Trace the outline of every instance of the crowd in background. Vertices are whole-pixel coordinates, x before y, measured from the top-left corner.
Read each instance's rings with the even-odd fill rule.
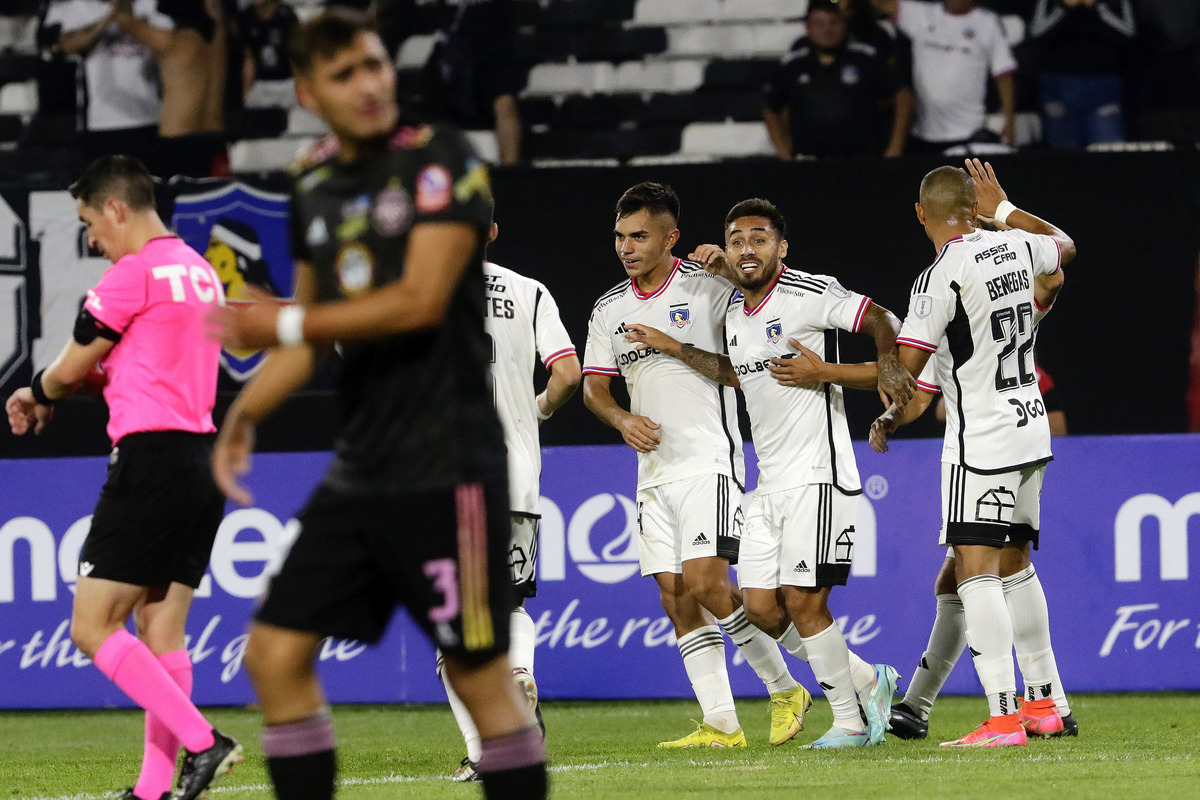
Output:
[[[1191,0],[901,0],[811,0],[806,5],[806,33],[784,58],[763,91],[763,119],[780,158],[928,152],[963,146],[977,153],[1027,143],[1050,148],[1072,148],[1137,139],[1200,140],[1200,3]],[[84,160],[115,150],[144,153],[157,175],[226,175],[228,141],[260,135],[263,109],[290,109],[295,103],[285,43],[298,17],[286,0],[39,0],[24,0],[25,12],[38,14],[40,130],[76,136]],[[404,83],[407,104],[475,129],[495,129],[500,163],[519,164],[523,152],[520,95],[524,74],[514,50],[513,0],[342,0],[343,4],[374,8],[387,45],[396,54],[410,35],[414,9],[435,10],[439,36],[418,84]],[[1017,136],[1017,107],[1037,110],[1041,122],[1036,136]],[[1012,49],[1000,15],[1020,16],[1025,33]],[[988,107],[1002,113],[1000,128],[984,124]]]

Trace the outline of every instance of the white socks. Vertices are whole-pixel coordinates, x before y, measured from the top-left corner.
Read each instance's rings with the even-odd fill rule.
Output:
[[[1043,589],[1032,564],[1025,569],[1003,580],[1003,591],[1011,620],[1017,660],[1025,686],[1025,699],[1030,701],[1053,697],[1059,714],[1063,716],[1071,713],[1059,676],[1051,643],[1047,605]]]
[[[444,686],[450,706],[466,745],[468,759],[473,763],[478,763],[482,753],[480,735],[468,710],[451,686],[446,676],[441,651],[437,652],[437,673]]]
[[[685,669],[703,713],[703,721],[726,734],[740,729],[726,667],[724,640],[720,628],[714,624],[695,629],[678,639],[678,646]]]
[[[923,719],[927,719],[938,694],[945,683],[966,646],[964,609],[962,601],[957,594],[943,594],[937,596],[937,612],[926,649],[914,673],[902,702]]]
[[[526,610],[522,607],[517,607],[510,615],[510,636],[509,659],[513,670],[522,669],[532,675],[534,671],[534,659],[536,636],[536,625]]]
[[[746,660],[763,682],[770,694],[794,689],[798,684],[790,674],[775,640],[748,622],[743,607],[739,607],[729,617],[718,620],[721,627],[739,649]]]
[[[823,631],[814,636],[802,639],[808,661],[830,704],[834,718],[833,725],[849,731],[860,732],[866,730],[860,716],[851,672],[850,655],[842,633],[837,624],[833,623]]]
[[[1015,673],[1012,659],[1013,629],[1000,578],[996,575],[978,575],[961,582],[958,587],[958,594],[963,604],[966,627],[965,632],[978,676],[987,696],[991,716],[998,716],[1016,713]]]

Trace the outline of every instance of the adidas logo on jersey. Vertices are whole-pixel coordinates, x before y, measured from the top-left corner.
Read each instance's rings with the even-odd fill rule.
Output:
[[[708,540],[702,531],[692,542],[693,546],[704,545],[709,544],[709,540]]]
[[[622,335],[628,332],[627,327],[623,323],[614,331],[614,335]]]
[[[78,572],[81,577],[88,577],[94,568],[94,566],[91,562],[82,561],[79,565]]]
[[[737,338],[736,334],[729,340],[728,345],[730,347],[737,347]]]
[[[798,563],[794,569],[794,573],[805,573],[810,572],[810,568],[807,566],[806,562],[802,560],[802,561]]]

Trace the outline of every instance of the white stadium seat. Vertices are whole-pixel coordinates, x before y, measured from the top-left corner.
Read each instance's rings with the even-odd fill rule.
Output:
[[[437,39],[436,34],[414,35],[407,38],[400,47],[396,59],[396,67],[401,68],[407,68],[422,67],[427,61]]]
[[[312,146],[316,140],[315,136],[314,137],[242,140],[231,145],[229,153],[230,167],[233,172],[240,173],[285,171],[290,167],[302,151]]]
[[[807,0],[725,0],[721,3],[724,19],[730,21],[802,19],[807,11]]]
[[[654,26],[676,24],[689,24],[702,23],[721,19],[723,0],[687,0],[683,2],[679,0],[637,0],[632,21],[634,26]]]
[[[614,66],[608,62],[586,62],[582,63],[546,63],[535,65],[531,70],[524,95],[547,95],[608,93],[612,89]]]
[[[494,164],[499,164],[499,147],[496,135],[493,130],[467,130],[465,134],[478,155],[485,161]]]
[[[658,92],[675,93],[695,91],[703,83],[706,60],[676,60],[674,61],[631,61],[620,64],[616,69],[613,82],[613,91],[629,93],[645,93]]]
[[[0,88],[0,113],[15,114],[25,116],[30,116],[37,113],[39,104],[36,81],[30,81],[9,83]]]
[[[727,122],[723,123],[692,123],[686,126],[683,131],[680,152],[686,154],[731,157],[744,157],[764,155],[775,155],[775,150],[770,141],[765,125],[760,122]]]
[[[301,136],[310,136],[321,137],[328,133],[329,129],[325,122],[318,116],[301,107],[291,108],[288,114],[288,123],[285,135],[294,137]]]
[[[1024,40],[1026,32],[1025,27],[1025,23],[1022,17],[1018,15],[1005,15],[1000,17],[1000,21],[1005,35],[1006,40],[1010,47],[1016,47]]]

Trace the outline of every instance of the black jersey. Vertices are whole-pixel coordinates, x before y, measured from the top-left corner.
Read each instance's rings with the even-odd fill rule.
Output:
[[[292,205],[293,254],[313,268],[321,302],[356,296],[401,278],[411,228],[426,222],[465,222],[479,230],[478,244],[439,327],[380,339],[343,343],[338,389],[345,418],[335,445],[336,458],[326,482],[342,491],[381,492],[438,488],[505,475],[506,461],[502,429],[492,401],[487,371],[491,353],[484,327],[483,250],[490,219],[488,172],[459,130],[438,126],[400,126],[391,137],[383,153],[346,164],[331,155],[298,171]]]
[[[270,81],[291,79],[292,73],[287,51],[287,45],[293,31],[298,24],[296,13],[284,2],[275,11],[269,19],[263,19],[252,6],[243,10],[238,19],[239,28],[245,47],[255,62],[255,79]]]

